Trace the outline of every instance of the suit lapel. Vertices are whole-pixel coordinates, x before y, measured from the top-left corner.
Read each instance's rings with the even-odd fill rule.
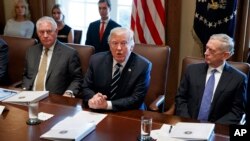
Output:
[[[217,87],[215,91],[214,96],[211,107],[212,109],[214,108],[212,108],[217,101],[221,95],[222,91],[224,91],[224,90],[227,86],[230,83],[224,83],[226,82],[230,82],[232,78],[231,71],[231,67],[226,63],[223,70],[221,77],[218,83]]]
[[[199,89],[197,91],[198,93],[197,97],[198,96],[197,100],[199,101],[196,101],[198,106],[199,104],[200,106],[202,99],[206,83],[206,78],[208,66],[209,65],[205,64],[201,66],[200,70],[197,71],[201,73],[199,73],[195,72],[197,73],[197,77],[196,78],[198,79],[196,79],[198,86],[197,88]]]
[[[33,67],[37,69],[35,70],[37,75],[39,68],[39,67],[41,56],[43,50],[43,46],[40,44],[38,48],[34,54],[35,55],[34,60],[34,64],[36,65]]]
[[[62,54],[61,51],[60,43],[57,41],[54,48],[52,56],[50,61],[49,68],[47,74],[46,81],[48,79],[51,74],[53,70],[56,70],[54,68],[56,67],[56,63],[58,62],[61,55]]]

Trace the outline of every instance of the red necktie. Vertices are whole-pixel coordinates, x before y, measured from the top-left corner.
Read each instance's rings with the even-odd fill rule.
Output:
[[[100,42],[102,39],[104,31],[104,27],[105,23],[103,20],[101,23],[101,27],[99,35],[100,35]]]

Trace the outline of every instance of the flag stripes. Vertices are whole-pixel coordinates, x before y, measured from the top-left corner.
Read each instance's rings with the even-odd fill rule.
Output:
[[[149,44],[164,45],[165,43],[165,1],[163,0],[133,0],[133,4],[131,22],[131,28],[135,33],[135,39],[136,43],[144,43]]]

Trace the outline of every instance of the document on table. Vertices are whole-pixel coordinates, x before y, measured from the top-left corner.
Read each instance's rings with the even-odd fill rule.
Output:
[[[5,102],[12,103],[21,104],[25,104],[31,102],[37,102],[47,97],[48,97],[49,93],[49,91],[22,91],[17,94],[2,101]]]
[[[17,91],[8,89],[0,88],[0,101],[2,101],[17,94],[19,92]]]
[[[215,125],[214,123],[196,123],[182,122],[178,122],[173,128],[169,134],[170,137],[175,138],[187,140],[209,140],[212,135],[214,131]]]
[[[108,115],[106,114],[102,114],[84,111],[81,111],[72,117],[68,117],[61,121],[55,125],[47,132],[40,136],[42,137],[39,138],[43,138],[51,140],[73,140],[78,141],[80,140],[89,134],[94,130],[95,130],[96,125]]]

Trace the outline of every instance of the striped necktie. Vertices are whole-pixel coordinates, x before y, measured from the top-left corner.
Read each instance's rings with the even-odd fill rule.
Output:
[[[45,79],[45,76],[47,67],[47,63],[48,53],[49,49],[47,48],[46,47],[42,58],[42,59],[39,70],[37,75],[36,86],[35,90],[37,91],[41,91],[45,90],[45,85],[44,87],[45,81],[44,83]]]
[[[201,103],[199,112],[198,119],[199,120],[207,121],[208,119],[208,118],[210,111],[212,97],[214,88],[215,80],[215,75],[214,75],[217,70],[215,69],[211,71],[211,75],[208,80],[205,87],[204,93],[202,98],[202,102]]]
[[[110,84],[111,88],[110,95],[111,95],[110,99],[112,99],[117,93],[118,84],[121,74],[120,70],[121,64],[117,63],[115,66],[116,69],[113,75],[111,85]]]

